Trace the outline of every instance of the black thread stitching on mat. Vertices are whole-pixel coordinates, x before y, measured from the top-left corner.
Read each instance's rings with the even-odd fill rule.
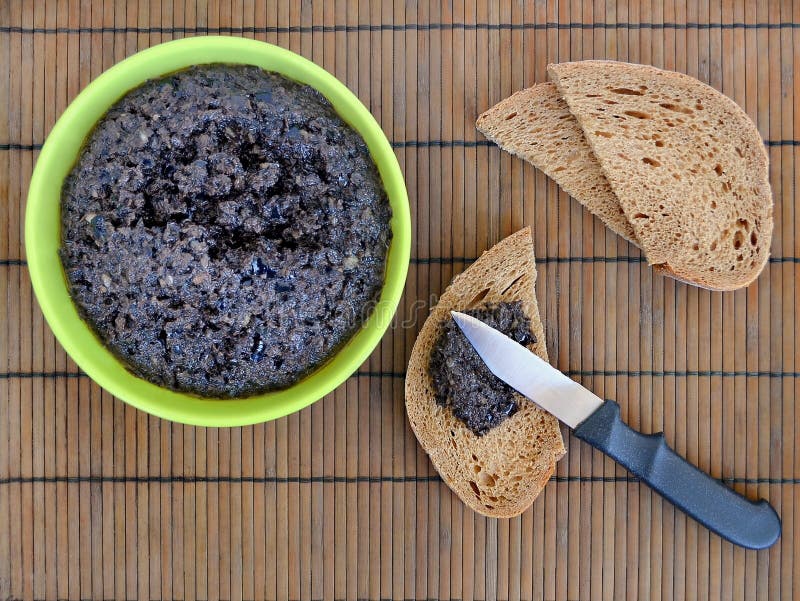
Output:
[[[764,377],[782,379],[800,378],[800,372],[790,371],[735,371],[713,370],[566,370],[562,372],[571,377],[735,377],[759,378]],[[71,379],[88,377],[84,372],[51,371],[8,371],[0,373],[0,380],[15,379],[55,379],[62,378]],[[404,379],[406,374],[402,371],[376,371],[356,371],[353,375],[357,377],[390,378]]]
[[[101,484],[105,483],[164,484],[178,483],[187,484],[207,483],[211,484],[224,483],[241,484],[245,483],[264,484],[357,483],[437,483],[442,481],[438,475],[424,476],[312,476],[308,477],[296,476],[269,476],[265,477],[231,476],[111,476],[17,476],[0,479],[0,485],[46,483],[65,483],[69,484],[80,483]],[[636,483],[640,480],[633,476],[555,476],[550,479],[559,483]],[[745,478],[729,477],[717,480],[726,484],[800,484],[800,478]]]
[[[28,379],[77,378],[87,377],[85,373],[81,372],[53,371],[34,371],[30,372],[12,371],[0,373],[0,379],[15,379],[13,378]]]
[[[356,601],[397,601],[399,600],[391,598],[356,598]],[[400,599],[399,601],[441,601],[441,598],[423,598],[410,598]],[[135,599],[122,599],[122,601],[167,601],[167,600],[144,597]],[[33,601],[72,601],[71,599],[58,597],[53,599],[44,599],[34,598]],[[121,601],[120,599],[101,599],[79,598],[79,601]],[[23,599],[16,597],[4,597],[1,601],[23,601]],[[447,601],[463,601],[458,598],[448,597]],[[348,601],[344,598],[338,599],[334,598],[333,601]],[[312,597],[311,601],[327,601],[324,599],[313,599]],[[245,601],[251,601],[246,598]],[[477,599],[474,601],[483,601]],[[293,599],[289,601],[297,601]]]
[[[9,143],[0,144],[0,150],[21,150],[25,151],[40,150],[44,144],[39,143],[31,144]]]
[[[79,601],[168,601],[166,600],[144,597],[135,599],[101,599],[79,598]],[[398,600],[391,598],[356,598],[356,601],[398,601]],[[441,601],[440,598],[406,598],[399,601]],[[51,599],[44,599],[34,598],[33,601],[72,601],[71,599],[58,597]],[[16,597],[3,597],[1,601],[23,601],[23,599]],[[447,601],[463,601],[458,598],[448,597]],[[334,598],[333,601],[348,601],[344,598],[338,599]],[[327,601],[324,599],[313,599],[312,597],[311,601]],[[245,601],[251,601],[246,598]],[[477,599],[474,601],[483,601]],[[289,601],[297,601],[293,599]]]
[[[587,256],[585,257],[576,256],[572,257],[536,257],[536,264],[587,263],[646,263],[645,257],[625,256],[610,257],[596,256]],[[411,263],[420,265],[439,264],[454,264],[461,263],[468,264],[477,260],[477,257],[417,257],[409,259]],[[800,257],[770,257],[768,263],[800,263]]]
[[[575,256],[573,257],[538,257],[535,261],[539,264],[560,264],[583,263],[642,263],[646,262],[644,257],[621,256],[615,257],[589,256],[585,257]],[[468,264],[476,261],[476,257],[421,257],[409,259],[411,264],[421,265],[442,264],[448,265],[461,263]],[[769,263],[800,263],[800,257],[769,257]],[[1,259],[0,266],[27,266],[27,261],[20,259]]]
[[[392,147],[397,149],[410,148],[457,148],[494,147],[493,143],[487,140],[411,140],[407,141],[396,141],[391,143]],[[24,144],[18,143],[4,143],[0,145],[0,150],[13,150],[30,151],[41,150],[43,143]],[[800,146],[800,140],[787,139],[785,140],[765,140],[764,144],[769,147],[779,147],[788,146],[793,147]]]
[[[390,142],[393,148],[447,148],[458,147],[460,148],[489,147],[497,146],[488,140],[409,140],[407,141],[396,141]]]
[[[536,257],[536,264],[565,263],[642,263],[647,261],[644,257],[622,256],[613,257],[593,256],[587,256],[583,257],[576,256],[572,257]],[[412,257],[409,261],[413,264],[423,265],[436,264],[454,264],[461,263],[468,264],[476,261],[477,257]]]
[[[765,377],[783,379],[800,378],[800,372],[790,371],[735,371],[713,370],[564,370],[563,373],[571,377],[727,377],[745,377],[754,378]],[[354,375],[361,377],[405,378],[405,372],[382,371],[357,371]]]
[[[207,34],[230,33],[311,33],[364,32],[445,31],[462,30],[466,31],[485,30],[489,31],[506,30],[614,30],[618,29],[635,30],[657,30],[768,29],[800,29],[800,24],[791,22],[769,23],[699,23],[695,22],[679,23],[670,22],[660,23],[641,22],[637,23],[622,22],[616,23],[597,22],[593,23],[574,22],[566,23],[549,22],[545,23],[479,23],[379,24],[337,25],[237,27],[82,27],[75,28],[65,27],[46,28],[40,27],[0,26],[0,33],[43,34],[95,34],[99,33],[142,34],[190,34],[194,33]]]

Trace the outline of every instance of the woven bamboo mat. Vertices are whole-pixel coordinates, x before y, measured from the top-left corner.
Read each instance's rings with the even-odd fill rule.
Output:
[[[797,177],[800,130],[800,3],[711,1],[571,2],[300,2],[113,0],[46,2],[0,0],[0,472],[0,599],[616,599],[800,599],[800,515],[800,450],[798,277],[800,248]],[[138,412],[103,392],[75,367],[52,337],[32,296],[21,237],[28,180],[43,139],[67,104],[92,78],[128,54],[172,38],[208,33],[239,35],[273,42],[307,56],[342,79],[368,105],[392,141],[406,176],[414,223],[413,255],[400,320],[362,369],[331,395],[296,415],[254,427],[220,430],[178,426]],[[403,407],[403,376],[409,351],[429,303],[479,252],[527,223],[533,226],[540,279],[538,290],[552,362],[595,391],[620,403],[628,423],[646,432],[662,430],[680,454],[750,496],[768,498],[783,516],[784,536],[771,550],[758,553],[735,548],[692,522],[589,447],[569,437],[569,453],[532,509],[509,522],[485,519],[464,508],[437,476],[409,429]],[[655,276],[636,249],[613,235],[540,173],[487,143],[474,129],[475,115],[517,89],[544,79],[547,62],[601,56],[652,64],[695,75],[731,96],[755,119],[769,149],[776,221],[771,260],[757,284],[736,293],[711,293]]]

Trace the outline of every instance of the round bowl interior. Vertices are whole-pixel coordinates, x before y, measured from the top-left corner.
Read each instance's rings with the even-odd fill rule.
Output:
[[[350,376],[375,348],[393,318],[405,282],[409,260],[411,231],[408,199],[403,177],[392,148],[376,120],[347,87],[317,65],[287,50],[263,42],[233,37],[195,37],[165,43],[138,53],[108,69],[76,97],[52,129],[41,152],[31,180],[26,210],[25,235],[27,260],[34,291],[47,322],[63,347],[83,371],[109,392],[137,408],[166,419],[199,426],[236,426],[262,422],[290,414],[323,397]],[[61,242],[60,219],[60,198],[62,185],[94,125],[120,97],[143,82],[192,65],[211,63],[234,63],[255,65],[317,88],[332,104],[340,116],[362,135],[379,171],[393,211],[391,225],[393,236],[387,259],[385,282],[379,302],[364,326],[323,366],[288,389],[242,399],[206,399],[165,389],[133,375],[109,352],[81,318],[70,296],[58,251]]]

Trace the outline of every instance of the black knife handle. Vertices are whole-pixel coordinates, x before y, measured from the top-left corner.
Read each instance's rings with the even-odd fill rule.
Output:
[[[765,500],[752,502],[689,463],[668,447],[662,433],[645,435],[633,430],[621,420],[619,405],[611,400],[606,402],[574,430],[575,435],[610,456],[680,509],[717,534],[734,543],[750,549],[761,549],[769,547],[779,538],[781,531],[780,519],[771,505]]]

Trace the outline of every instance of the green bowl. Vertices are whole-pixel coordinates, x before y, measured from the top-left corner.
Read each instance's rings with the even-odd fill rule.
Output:
[[[373,116],[347,87],[322,68],[290,51],[262,42],[234,37],[195,37],[165,43],[143,51],[111,67],[83,90],[60,117],[46,140],[33,173],[27,202],[25,232],[27,258],[33,289],[49,326],[72,359],[98,384],[132,406],[162,418],[193,425],[219,427],[247,425],[274,419],[298,411],[329,393],[351,375],[373,351],[392,320],[404,287],[409,260],[411,231],[408,199],[402,173],[390,144]],[[61,240],[60,221],[60,198],[62,185],[94,125],[119,98],[143,82],[192,65],[209,63],[233,63],[254,65],[315,87],[331,102],[340,116],[361,134],[377,166],[393,211],[391,225],[393,236],[388,255],[385,282],[379,302],[364,326],[324,365],[288,389],[242,399],[208,399],[168,390],[133,375],[101,342],[83,320],[72,302],[58,252]]]

